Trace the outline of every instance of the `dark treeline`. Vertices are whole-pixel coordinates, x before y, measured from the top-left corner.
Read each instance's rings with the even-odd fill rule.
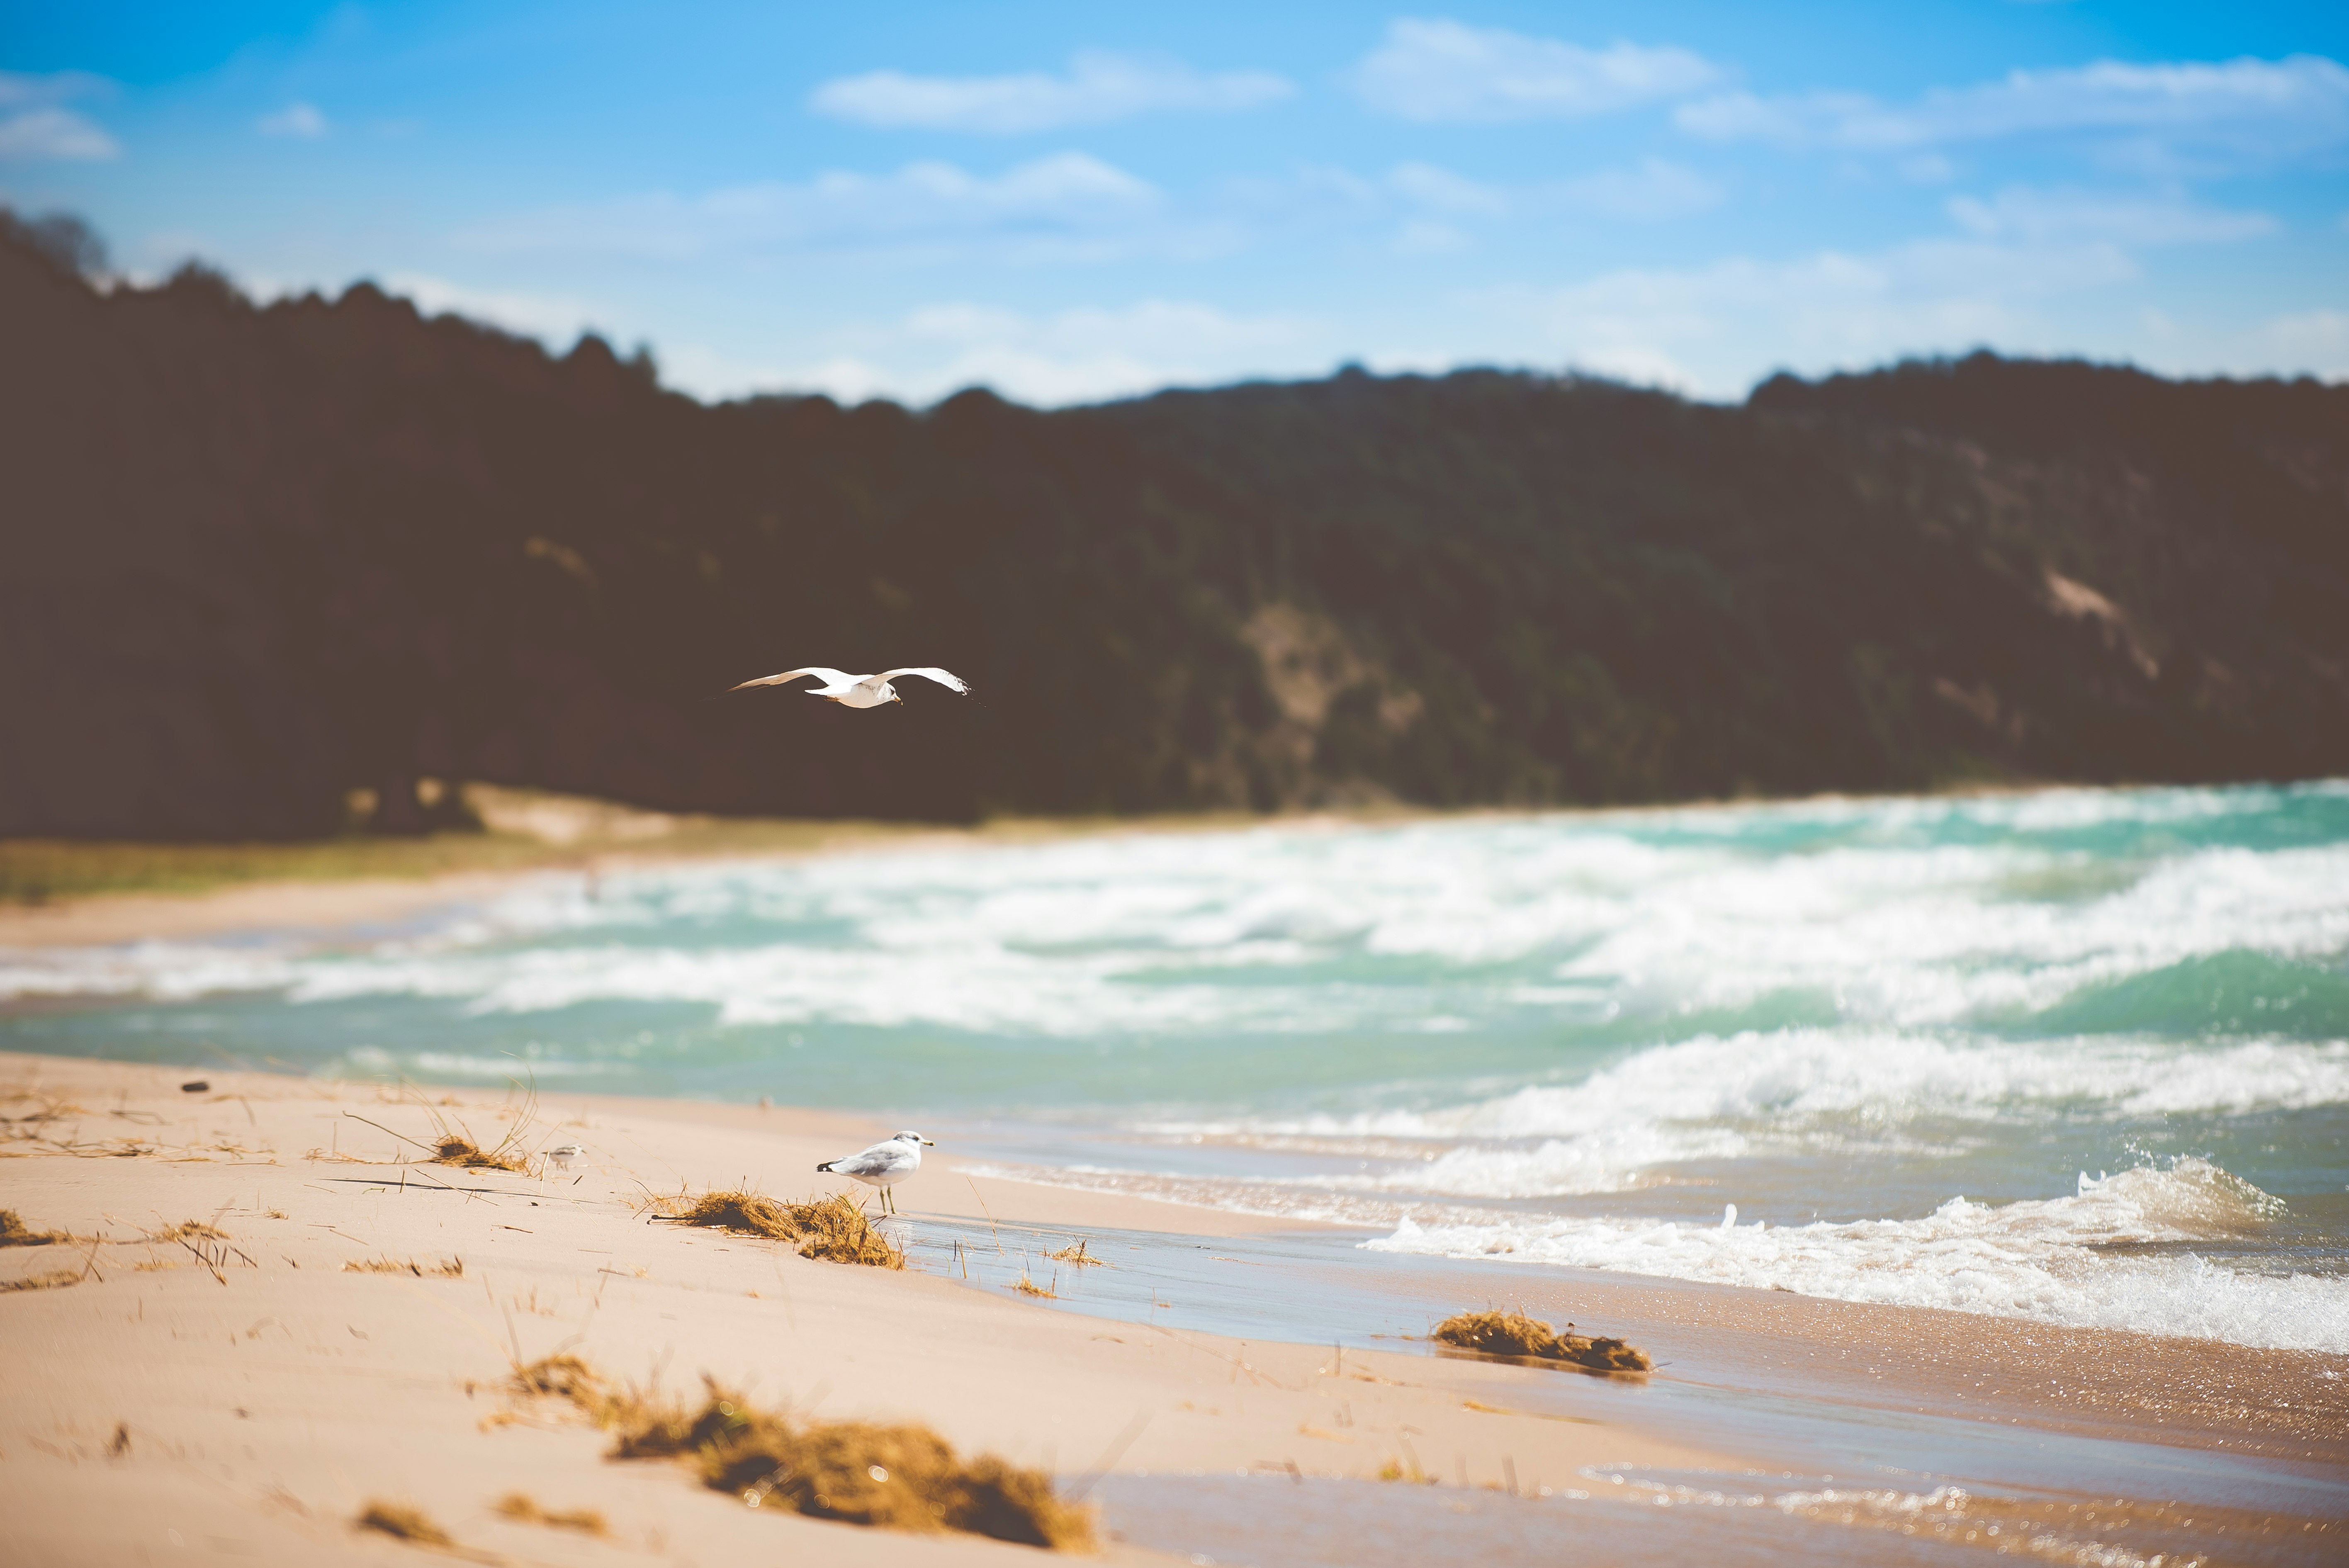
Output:
[[[0,257],[0,834],[289,837],[337,830],[353,787],[380,790],[385,828],[420,825],[418,778],[489,779],[686,810],[936,818],[1348,802],[1599,802],[1925,787],[1967,779],[2203,780],[2349,772],[2349,389],[2304,383],[2173,383],[2119,369],[1976,357],[1809,383],[1779,377],[1730,408],[1593,381],[1488,372],[1240,387],[1047,413],[968,392],[924,413],[811,397],[700,406],[591,337],[563,356],[362,287],[259,308],[201,268],[151,289],[94,287],[87,234],[7,220]],[[909,681],[903,707],[854,714],[786,690],[713,697],[737,680],[809,662],[858,669],[941,663],[974,680],[978,702]]]

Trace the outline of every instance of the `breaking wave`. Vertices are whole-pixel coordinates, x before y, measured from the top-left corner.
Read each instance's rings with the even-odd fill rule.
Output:
[[[1405,1217],[1391,1235],[1363,1243],[1371,1250],[1454,1256],[1493,1256],[1899,1305],[1926,1306],[2067,1325],[2216,1338],[2251,1346],[2349,1352],[2349,1280],[2307,1275],[2277,1277],[2232,1272],[2187,1250],[2144,1255],[2113,1254],[2116,1246],[2219,1242],[2251,1233],[2279,1207],[2271,1197],[2204,1161],[2187,1158],[2167,1170],[2139,1168],[2098,1179],[2081,1174],[2075,1195],[1991,1206],[1955,1197],[1924,1218],[1782,1226],[1737,1223],[1733,1206],[1714,1224],[1570,1217],[1498,1216],[1470,1222],[1423,1224]]]

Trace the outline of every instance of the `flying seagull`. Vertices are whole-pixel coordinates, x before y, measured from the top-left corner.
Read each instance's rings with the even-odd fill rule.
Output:
[[[919,1171],[922,1147],[936,1145],[915,1131],[899,1131],[890,1139],[873,1145],[854,1155],[818,1164],[817,1171],[845,1175],[880,1190],[886,1212],[895,1212],[888,1189],[894,1184]]]
[[[898,676],[919,676],[948,687],[957,694],[969,695],[969,686],[950,672],[937,667],[905,667],[860,676],[825,666],[808,666],[741,683],[729,691],[783,684],[803,677],[814,677],[824,684],[807,692],[853,708],[872,708],[901,700],[891,683]]]

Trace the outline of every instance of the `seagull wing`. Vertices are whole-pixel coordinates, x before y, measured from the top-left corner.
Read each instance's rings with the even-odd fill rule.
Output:
[[[884,682],[905,676],[918,676],[940,684],[959,694],[968,695],[971,689],[964,681],[943,668],[927,666],[901,668],[886,671],[870,679]]]
[[[823,666],[808,666],[744,682],[729,689],[733,692],[752,687],[779,685],[807,676],[819,677],[826,687],[846,684],[856,678],[840,670]]]
[[[831,1168],[834,1172],[854,1176],[878,1175],[916,1164],[917,1161],[904,1145],[893,1140],[874,1145],[849,1158],[833,1162]]]

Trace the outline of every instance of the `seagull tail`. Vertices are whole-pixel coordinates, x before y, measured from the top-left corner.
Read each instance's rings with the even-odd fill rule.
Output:
[[[817,1165],[814,1169],[819,1172],[832,1172],[835,1162],[827,1161]]]

